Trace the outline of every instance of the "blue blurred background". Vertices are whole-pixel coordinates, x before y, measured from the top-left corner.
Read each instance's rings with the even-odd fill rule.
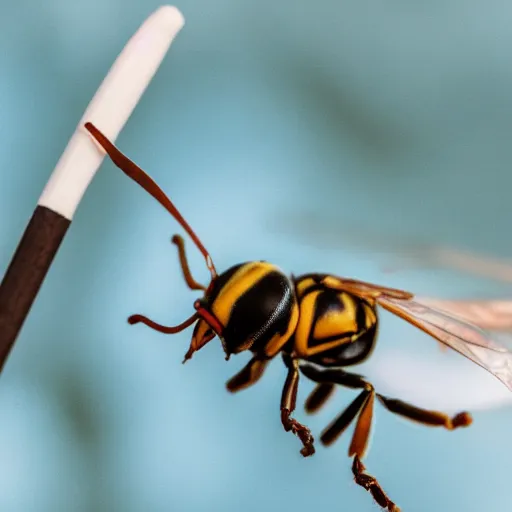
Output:
[[[379,252],[353,248],[348,230],[371,240],[372,234],[457,246],[502,257],[511,257],[510,218],[512,103],[512,6],[501,1],[447,0],[443,2],[302,1],[183,0],[178,6],[187,22],[117,143],[167,190],[211,252],[218,270],[248,259],[269,259],[290,272],[324,271],[445,297],[490,297],[511,294],[506,286],[459,273],[420,268],[386,275]],[[184,286],[171,237],[178,227],[162,208],[106,161],[87,192],[3,374],[0,389],[0,510],[8,512],[153,511],[378,511],[368,494],[352,483],[347,451],[350,435],[305,461],[299,454],[299,441],[280,427],[279,402],[285,371],[277,359],[257,386],[232,397],[223,383],[247,361],[247,353],[225,362],[219,342],[212,342],[184,367],[181,363],[192,332],[169,336],[125,323],[128,315],[139,312],[171,325],[189,316],[195,296]],[[42,190],[89,100],[126,41],[159,3],[139,0],[23,0],[1,3],[0,30],[0,137],[0,269],[5,269]],[[459,357],[440,354],[435,343],[388,314],[383,314],[380,342],[371,361],[360,371],[420,406],[475,409],[473,427],[453,432],[416,426],[377,408],[374,436],[365,464],[405,512],[509,510],[512,409],[481,405],[504,391],[489,374]],[[354,395],[343,389],[317,417],[296,413],[317,435]],[[200,255],[189,250],[194,273],[205,282],[208,275]],[[302,379],[299,399],[305,398],[313,384]]]

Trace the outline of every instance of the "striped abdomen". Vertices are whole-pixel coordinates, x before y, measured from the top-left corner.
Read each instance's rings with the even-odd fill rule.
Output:
[[[326,365],[338,365],[343,366],[357,363],[368,357],[374,345],[378,322],[377,313],[373,304],[347,292],[329,289],[319,283],[318,275],[306,275],[296,278],[296,294],[298,299],[300,315],[293,342],[295,352],[301,357]]]

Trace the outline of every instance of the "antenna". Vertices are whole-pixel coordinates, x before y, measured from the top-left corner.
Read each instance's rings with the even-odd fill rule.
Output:
[[[210,255],[200,240],[178,210],[167,196],[148,174],[127,157],[111,142],[107,138],[102,132],[91,123],[87,122],[85,127],[107,153],[115,165],[125,173],[129,177],[137,183],[161,204],[179,223],[189,235],[205,259],[207,267],[211,273],[212,281],[217,275],[216,270]]]

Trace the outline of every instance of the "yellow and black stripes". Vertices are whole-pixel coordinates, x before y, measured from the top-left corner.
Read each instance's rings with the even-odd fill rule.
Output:
[[[299,304],[300,315],[294,338],[294,349],[298,357],[309,359],[317,359],[328,361],[332,364],[344,365],[359,362],[368,356],[373,345],[377,326],[377,315],[374,306],[368,302],[347,292],[329,289],[322,284],[323,275],[315,274],[309,274],[295,279],[296,292]]]
[[[270,274],[276,268],[272,265],[264,262],[252,262],[239,265],[227,271],[226,275],[221,283],[217,293],[213,292],[210,297],[211,311],[223,326],[227,326],[235,307],[239,300],[253,289],[259,282]]]
[[[277,266],[266,262],[258,261],[244,263],[231,268],[219,276],[203,306],[210,311],[222,326],[223,345],[227,353],[236,353],[249,349],[255,352],[262,352],[270,357],[278,353],[294,332],[298,319],[298,310],[293,283]]]
[[[205,297],[199,301],[198,311],[219,336],[227,356],[249,349],[261,358],[271,358],[281,351],[292,352],[298,357],[330,366],[351,365],[362,361],[369,355],[374,344],[378,322],[374,303],[348,292],[330,288],[323,283],[325,276],[318,274],[310,274],[290,279],[275,265],[262,261],[252,261],[233,266],[215,279]]]

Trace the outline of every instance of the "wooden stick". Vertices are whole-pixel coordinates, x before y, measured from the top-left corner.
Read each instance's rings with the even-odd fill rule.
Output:
[[[116,139],[160,65],[176,35],[183,28],[184,18],[177,8],[163,5],[146,20],[128,42],[116,60],[91,101],[53,172],[39,200],[0,285],[0,367],[1,371],[68,229],[72,221],[73,215],[93,177],[104,159],[105,153],[91,138],[83,126],[86,121],[96,123],[112,141]]]

